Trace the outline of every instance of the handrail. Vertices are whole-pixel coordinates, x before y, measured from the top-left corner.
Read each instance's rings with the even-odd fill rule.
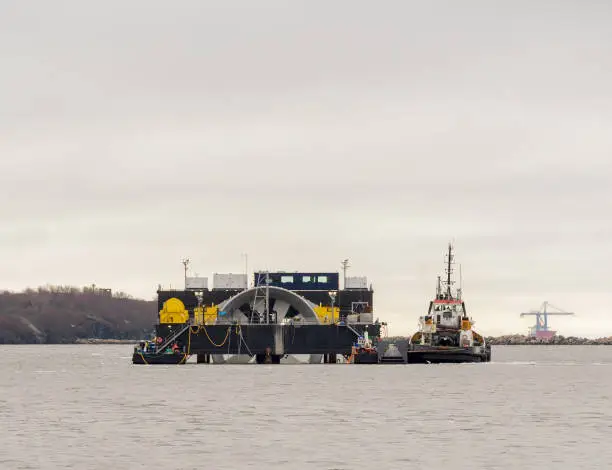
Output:
[[[182,329],[169,338],[169,339],[158,348],[157,349],[158,352],[163,352],[163,350],[167,347],[177,338],[184,333],[187,329],[191,327],[191,324],[187,323],[187,325]]]
[[[349,323],[346,323],[347,328],[351,331],[358,337],[363,336],[360,333],[351,326],[350,325]]]

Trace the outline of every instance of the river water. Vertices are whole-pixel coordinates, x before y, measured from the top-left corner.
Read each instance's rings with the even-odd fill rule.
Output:
[[[305,469],[535,469],[612,469],[612,346],[493,346],[493,362],[486,364],[444,365],[232,365],[132,366],[130,345],[76,345],[72,346],[0,346],[0,470],[8,469]]]

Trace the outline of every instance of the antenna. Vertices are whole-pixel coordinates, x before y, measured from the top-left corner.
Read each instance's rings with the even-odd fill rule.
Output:
[[[246,283],[246,287],[244,288],[248,289],[249,285],[248,274],[248,254],[246,253],[242,253],[242,257],[243,255],[245,259],[245,271]]]
[[[346,289],[346,273],[348,268],[350,267],[348,263],[349,263],[349,259],[344,259],[341,264],[342,264],[343,270],[343,288]]]
[[[447,265],[446,272],[447,270],[446,290],[447,298],[450,299],[452,298],[451,291],[452,279],[451,281],[452,267],[453,256],[452,251],[452,245],[449,241],[448,250],[447,261]]]
[[[189,258],[185,258],[181,261],[184,266],[184,276],[185,290],[187,287],[187,276],[188,266],[190,262],[190,260]]]
[[[265,291],[265,313],[266,323],[270,323],[270,309],[269,288],[270,281],[269,277],[269,273],[266,269],[266,276],[265,280],[266,284]]]
[[[459,264],[459,284],[458,295],[458,299],[461,300],[462,292],[463,292],[462,281],[462,266],[463,265]]]

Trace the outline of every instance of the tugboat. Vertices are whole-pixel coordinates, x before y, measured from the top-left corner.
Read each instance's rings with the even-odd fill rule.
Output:
[[[183,364],[188,360],[188,355],[184,350],[180,348],[176,342],[171,345],[160,345],[160,341],[157,339],[153,341],[146,340],[141,342],[134,347],[132,363],[142,365],[165,364],[174,365]]]
[[[363,337],[359,337],[357,343],[352,348],[351,358],[354,364],[379,364],[378,352],[377,348],[372,343],[366,330]],[[349,363],[351,362],[349,357]]]
[[[435,299],[430,302],[429,309],[426,315],[419,318],[419,330],[411,337],[407,357],[408,363],[452,363],[475,362],[489,362],[491,357],[491,349],[482,336],[472,329],[474,322],[467,314],[465,304],[462,298],[461,288],[457,289],[454,295],[452,291],[452,270],[453,258],[452,245],[449,243],[446,266],[446,279],[444,284],[439,275]]]

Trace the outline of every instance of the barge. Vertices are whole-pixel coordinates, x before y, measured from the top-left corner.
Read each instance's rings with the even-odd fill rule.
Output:
[[[360,338],[368,338],[370,351],[362,350],[354,363],[372,360],[375,343],[379,340],[383,323],[373,319],[373,289],[365,277],[344,277],[344,286],[340,289],[339,272],[269,272],[254,272],[250,287],[246,274],[215,274],[212,289],[208,288],[208,278],[185,276],[185,288],[181,290],[166,290],[159,288],[157,292],[159,313],[153,340],[138,345],[133,352],[132,364],[185,364],[190,357],[195,355],[198,363],[239,363],[278,364],[298,355],[305,355],[309,363],[336,363],[337,355],[350,356]]]

